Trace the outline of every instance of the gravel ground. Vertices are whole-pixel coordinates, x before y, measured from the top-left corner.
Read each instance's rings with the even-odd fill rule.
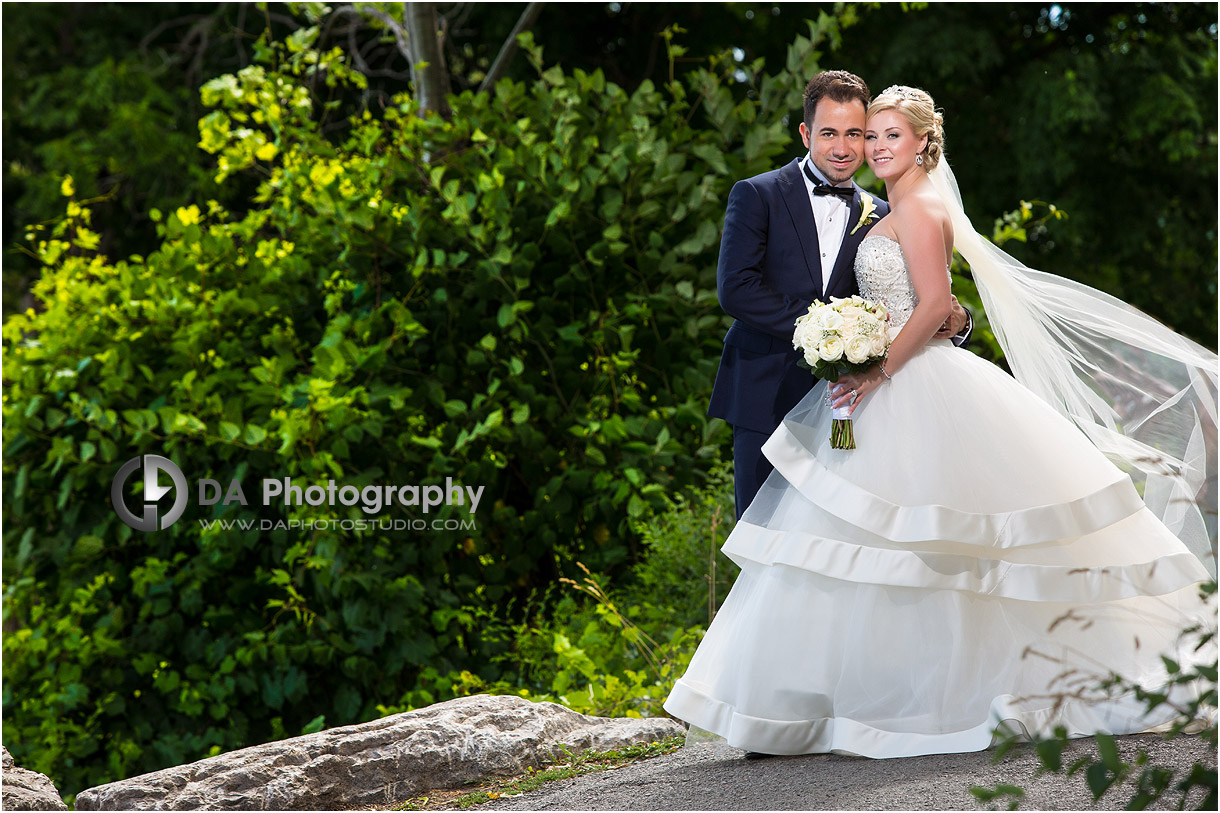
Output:
[[[985,810],[968,791],[972,785],[991,787],[1000,782],[1021,785],[1026,792],[1022,810],[1122,810],[1130,796],[1112,788],[1095,807],[1083,776],[1035,775],[1040,762],[1029,747],[1016,748],[998,765],[992,763],[994,751],[879,760],[825,754],[745,760],[741,751],[722,745],[699,744],[611,771],[554,782],[533,792],[480,805],[480,810]],[[1153,734],[1118,737],[1120,752],[1129,760],[1140,747],[1148,751],[1154,763],[1185,770],[1197,760],[1215,768],[1217,753],[1198,737],[1181,737],[1168,742]],[[1096,749],[1091,738],[1073,741],[1065,753],[1064,764]]]

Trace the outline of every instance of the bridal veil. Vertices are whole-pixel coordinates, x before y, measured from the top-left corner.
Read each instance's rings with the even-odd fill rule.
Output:
[[[944,158],[928,176],[951,214],[955,248],[969,265],[992,328],[1015,378],[1079,427],[1108,458],[1130,475],[1148,508],[1216,575],[1217,355],[1120,300],[1072,280],[1030,269],[982,237],[967,219],[953,172]]]

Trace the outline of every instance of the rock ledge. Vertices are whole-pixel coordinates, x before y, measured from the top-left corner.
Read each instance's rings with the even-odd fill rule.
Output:
[[[238,750],[188,764],[122,780],[82,791],[76,798],[76,810],[260,810],[343,809],[400,803],[427,789],[460,787],[467,781],[493,775],[513,775],[538,766],[561,754],[560,744],[579,750],[607,750],[654,741],[685,732],[680,722],[659,718],[592,718],[553,703],[536,703],[514,696],[475,695],[376,720]]]
[[[16,766],[13,758],[5,747],[0,746],[0,769],[2,769],[2,789],[0,789],[0,810],[53,810],[64,811],[68,810],[53,782],[43,774]]]

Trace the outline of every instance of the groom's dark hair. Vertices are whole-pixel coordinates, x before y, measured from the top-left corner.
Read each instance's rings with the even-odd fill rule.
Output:
[[[828,70],[815,75],[806,86],[804,93],[804,121],[807,126],[811,126],[817,103],[823,98],[828,98],[834,102],[843,103],[858,99],[867,110],[870,99],[870,94],[867,84],[859,77],[849,72],[840,70]]]

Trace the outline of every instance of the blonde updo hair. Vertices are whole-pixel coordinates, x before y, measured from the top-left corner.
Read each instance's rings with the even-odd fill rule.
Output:
[[[906,86],[894,85],[881,92],[868,106],[866,115],[869,120],[877,113],[887,110],[897,110],[908,122],[917,138],[927,136],[927,144],[921,154],[923,158],[922,167],[928,172],[936,167],[944,154],[943,115],[936,110],[931,96],[923,90]]]

